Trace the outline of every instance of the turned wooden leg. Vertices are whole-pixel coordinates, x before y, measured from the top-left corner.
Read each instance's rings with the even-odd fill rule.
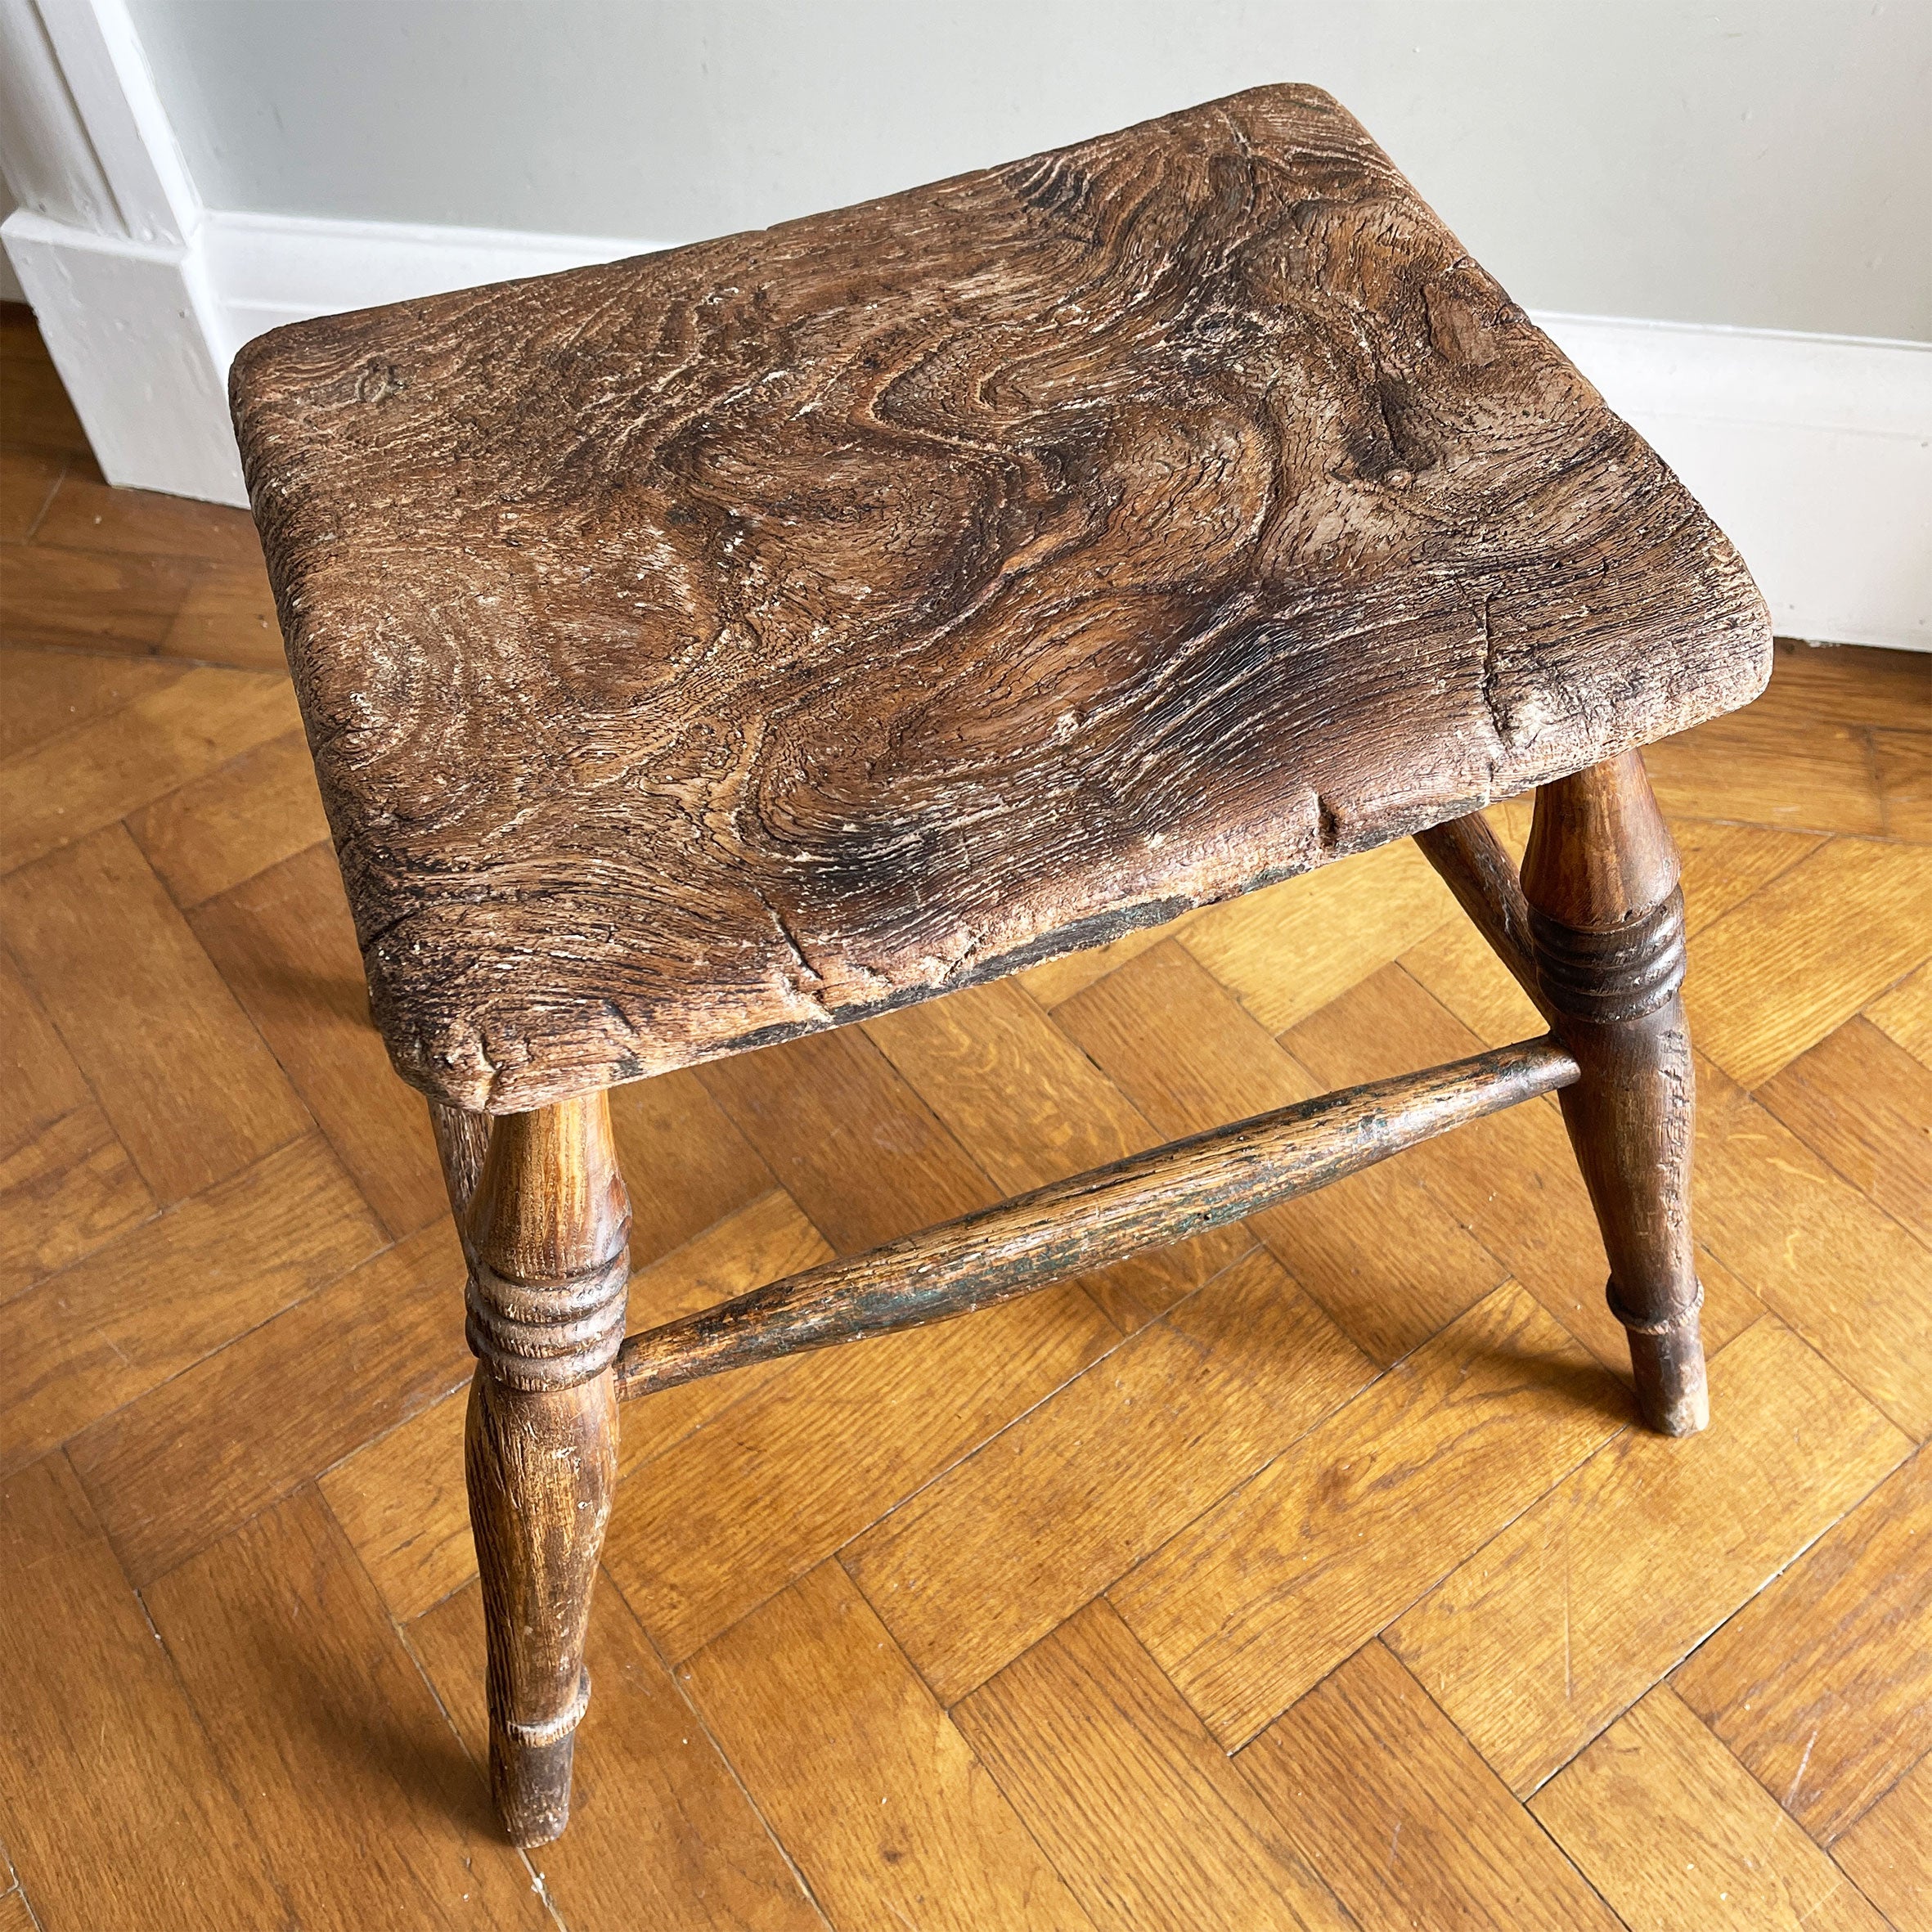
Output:
[[[1560,1096],[1566,1122],[1597,1213],[1610,1263],[1609,1305],[1628,1332],[1640,1408],[1647,1424],[1668,1435],[1685,1435],[1706,1426],[1708,1407],[1690,1215],[1695,1085],[1680,988],[1684,972],[1684,932],[1677,854],[1635,752],[1539,789],[1522,874],[1538,978],[1559,1035],[1582,1068],[1581,1079]]]
[[[558,1836],[568,1821],[573,1736],[590,1693],[582,1660],[591,1596],[614,1485],[618,1431],[613,1364],[622,1336],[628,1266],[628,1205],[613,1151],[606,1096],[600,1093],[494,1121],[468,1209],[469,1339],[478,1359],[467,1419],[466,1474],[485,1611],[491,1787],[498,1813],[514,1843],[532,1846]]]

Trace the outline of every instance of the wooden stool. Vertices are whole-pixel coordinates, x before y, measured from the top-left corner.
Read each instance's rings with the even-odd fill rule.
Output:
[[[470,1269],[469,1488],[486,1609],[492,1790],[511,1836],[535,1844],[564,1826],[589,1597],[611,1499],[619,1401],[736,1365],[959,1314],[1322,1185],[1446,1128],[1557,1088],[1601,1224],[1645,1419],[1676,1434],[1706,1419],[1688,1202],[1692,1111],[1677,861],[1635,748],[1753,698],[1770,667],[1767,613],[1737,555],[1669,472],[1466,253],[1353,119],[1317,89],[1266,88],[1073,147],[838,212],[627,262],[298,325],[250,344],[231,382],[249,488],[380,1024],[398,1071],[429,1097]],[[1081,947],[1409,834],[1550,1021],[1548,1036],[1204,1134],[626,1337],[627,1198],[613,1156],[605,1088],[883,1012]],[[1535,824],[1521,881],[1477,810],[1535,787]]]

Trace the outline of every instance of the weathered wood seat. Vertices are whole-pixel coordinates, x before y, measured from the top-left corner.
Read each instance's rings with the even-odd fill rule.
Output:
[[[404,1077],[461,1107],[511,1111],[829,1024],[1004,971],[1468,811],[1745,702],[1768,672],[1763,607],[1733,551],[1669,472],[1458,243],[1353,120],[1322,93],[1266,88],[1074,148],[835,213],[640,259],[279,330],[245,350],[233,377],[240,438],[380,1022]]]
[[[430,1096],[470,1264],[470,1489],[488,1632],[492,1781],[507,1827],[528,1844],[565,1821],[589,1592],[611,1496],[618,1400],[751,1360],[955,1314],[1319,1185],[1459,1121],[1557,1089],[1602,1229],[1646,1419],[1677,1432],[1706,1414],[1688,1206],[1692,1099],[1676,861],[1634,748],[1754,697],[1770,665],[1766,613],[1738,557],[1674,478],[1461,247],[1358,125],[1318,90],[1277,87],[858,208],[628,262],[299,325],[251,344],[233,372],[236,423],[380,1026],[398,1071]],[[1551,1022],[1550,1036],[1181,1142],[627,1339],[627,1201],[612,1154],[604,1088],[934,995],[1412,833]],[[1540,788],[1521,880],[1476,809]]]

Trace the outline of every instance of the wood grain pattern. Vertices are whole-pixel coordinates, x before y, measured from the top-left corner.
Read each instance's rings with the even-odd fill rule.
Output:
[[[1561,1114],[1595,1212],[1611,1270],[1606,1300],[1625,1329],[1639,1412],[1647,1427],[1669,1435],[1687,1435],[1708,1425],[1709,1409],[1691,1203],[1696,1086],[1681,990],[1686,963],[1681,875],[1676,851],[1636,751],[1539,789],[1521,873],[1538,986],[1554,1015],[1553,1034],[1576,1058],[1581,1075],[1560,1094]]]
[[[446,1212],[446,1192],[421,1099],[393,1077],[370,1019],[353,937],[331,856],[325,847],[312,847],[196,908],[189,922],[194,934],[389,1232],[400,1238]]]
[[[1269,1256],[1256,1252],[1089,1368],[849,1545],[842,1561],[925,1679],[949,1705],[1047,1633],[1372,1377],[1373,1367],[1283,1274]]]
[[[1370,1642],[1242,1750],[1236,1762],[1294,1842],[1327,1877],[1362,1932],[1619,1932],[1617,1921],[1382,1642]]]
[[[39,522],[65,466],[58,456],[15,449],[0,450],[0,540],[18,542],[30,537]]]
[[[466,1370],[455,1312],[462,1265],[447,1230],[434,1227],[378,1256],[165,1384],[93,1424],[74,1440],[68,1453],[101,1506],[107,1530],[130,1575],[142,1584],[167,1572],[348,1453],[348,1449],[456,1386]]]
[[[1525,1797],[1905,1457],[1910,1441],[1778,1323],[1768,1318],[1729,1346],[1713,1364],[1714,1413],[1725,1407],[1707,1449],[1669,1449],[1648,1431],[1628,1431],[1597,1453],[1441,1582],[1389,1631],[1390,1645],[1512,1788]]]
[[[1397,842],[1359,856],[1348,864],[1324,868],[1203,911],[1175,934],[1177,942],[1232,992],[1268,1032],[1278,1035],[1344,991],[1368,970],[1395,956],[1457,914],[1453,900],[1418,849],[1407,842]]]
[[[1658,1687],[1532,1800],[1530,1808],[1629,1925],[1662,1928],[1693,1925],[1710,1932],[1883,1932],[1882,1921],[1856,1890],[1665,1686]]]
[[[276,1893],[254,1835],[219,1772],[202,1729],[65,1458],[56,1453],[0,1485],[0,1615],[9,1637],[0,1647],[0,1708],[6,1711],[7,1748],[0,1752],[0,1837],[45,1919],[46,1930],[137,1926],[157,1932],[294,1932],[294,1917]]]
[[[1092,1925],[1000,1792],[836,1564],[813,1570],[697,1656],[678,1674],[834,1925],[918,1926],[921,1932],[1088,1932]]]
[[[0,711],[0,758],[10,759],[24,750],[47,743],[146,695],[161,690],[186,675],[187,667],[115,655],[89,657],[74,654],[0,647],[0,685],[7,700]]]
[[[1614,1385],[1523,1290],[1510,1285],[1470,1310],[1171,1539],[1109,1593],[1127,1622],[1225,1746],[1238,1747],[1413,1602],[1453,1553],[1478,1548],[1622,1425],[1622,1400]],[[1381,1526],[1399,1512],[1408,1527],[1398,1539]]]
[[[790,1043],[775,1051],[738,1057],[703,1068],[697,1076],[769,1169],[838,1253],[860,1252],[886,1240],[996,1202],[1000,1193],[869,1038],[856,1029]]]
[[[1923,1065],[1932,1067],[1932,959],[1925,964],[1871,1004],[1866,1013],[1871,1022],[1914,1056]]]
[[[325,1505],[305,1487],[149,1588],[150,1611],[285,1897],[306,1932],[454,1932],[458,1927],[541,1932],[553,1923],[517,1856],[505,1844],[476,1844],[471,1823],[485,1803],[482,1777],[456,1748],[436,1699],[406,1652],[393,1642],[381,1604]]]
[[[1472,261],[1354,120],[1316,88],[1265,88],[1074,147],[777,228],[568,275],[299,325],[250,344],[231,382],[243,457],[385,1035],[405,1076],[453,1102],[505,1111],[897,1005],[1382,842],[1747,701],[1769,672],[1768,623],[1741,564],[1673,477]]]
[[[1921,1756],[1932,1750],[1932,1455],[1921,1452],[1705,1642],[1674,1675],[1673,1686],[1788,1812],[1822,1844],[1837,1838]]]
[[[1853,1018],[1786,1067],[1758,1091],[1760,1103],[1864,1194],[1932,1246],[1932,1068],[1918,1060],[1865,1018]]]
[[[474,1578],[476,1562],[462,1474],[465,1396],[460,1393],[437,1403],[369,1443],[322,1475],[319,1485],[396,1620],[408,1622]],[[706,1306],[828,1257],[825,1242],[784,1194],[775,1189],[631,1277],[627,1293],[632,1320],[649,1322]],[[616,1462],[620,1477],[752,1393],[760,1377],[753,1370],[726,1379],[695,1382],[631,1409],[625,1418]]]
[[[464,1214],[468,1343],[477,1359],[465,1424],[465,1476],[485,1616],[491,1796],[512,1843],[532,1847],[559,1836],[568,1821],[574,1737],[591,1692],[582,1660],[592,1588],[616,1480],[618,1422],[612,1366],[625,1325],[630,1209],[615,1157],[607,1099],[600,1090],[495,1123],[469,1200],[463,1154],[445,1156],[453,1202]]]
[[[1606,1261],[1590,1203],[1552,1103],[1511,1110],[1452,1135],[1441,1136],[1403,1157],[1422,1185],[1614,1373],[1629,1374],[1627,1334],[1610,1313],[1604,1294]],[[1479,1040],[1399,964],[1372,975],[1283,1036],[1282,1045],[1323,1085],[1341,1085],[1476,1049]],[[1701,1317],[1711,1347],[1721,1346],[1760,1317],[1764,1305],[1714,1257],[1703,1251],[1698,1266],[1706,1296]]]
[[[11,947],[160,1206],[169,1206],[222,1179],[311,1128],[310,1117],[124,829],[116,824],[8,878],[0,890]],[[148,1018],[165,1009],[165,1026]]]
[[[38,1453],[120,1405],[132,1402],[353,1269],[382,1246],[381,1230],[330,1152],[312,1134],[281,1150],[112,1242],[0,1306],[0,1355],[16,1365],[0,1396],[0,1461],[10,1466]]]
[[[1748,1090],[1767,1081],[1932,953],[1932,849],[1838,839],[1782,874],[1704,933],[1696,973],[1687,987],[1687,1004],[1697,1048]],[[1847,948],[1840,936],[1850,923],[1859,929],[1860,945]]]
[[[1755,1294],[1911,1436],[1925,1440],[1932,1428],[1932,1251],[1870,1201],[1710,1063],[1700,1061],[1697,1070],[1701,1126],[1694,1206],[1703,1238]],[[1775,1175],[1775,1195],[1754,1196]]]
[[[1895,1932],[1928,1932],[1932,1927],[1932,1753],[1926,1755],[1832,1847],[1835,1862],[1889,1918]]]
[[[82,838],[182,784],[215,770],[258,744],[285,734],[299,722],[286,682],[281,678],[201,667],[159,684],[56,741],[29,744],[0,765],[0,808],[9,829],[3,866],[14,869]]]
[[[9,956],[0,952],[0,1059],[7,1094],[7,1118],[0,1126],[0,1301],[137,1224],[153,1211],[153,1197],[99,1108],[87,1081]]]
[[[794,1359],[625,1478],[604,1562],[659,1649],[681,1660],[867,1528],[894,1505],[1109,1350],[1119,1335],[1077,1286],[1067,1283],[964,1322],[881,1338],[869,1346]]]
[[[1292,1842],[1104,1601],[1089,1605],[955,1709],[955,1722],[1097,1924],[1146,1928],[1146,1932],[1194,1932],[1206,1925],[1342,1932],[1350,1921]]]
[[[229,764],[173,792],[132,817],[129,827],[147,859],[179,906],[190,909],[328,837],[304,740],[293,733],[257,747]]]

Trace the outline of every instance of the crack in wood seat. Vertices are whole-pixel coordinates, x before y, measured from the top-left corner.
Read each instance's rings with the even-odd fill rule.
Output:
[[[404,1078],[463,1108],[512,1111],[856,1018],[1110,937],[1471,811],[1746,702],[1769,670],[1766,613],[1735,552],[1666,468],[1460,245],[1354,119],[1318,89],[1278,86],[851,209],[640,258],[297,325],[250,344],[231,379],[241,451],[381,1027]]]

